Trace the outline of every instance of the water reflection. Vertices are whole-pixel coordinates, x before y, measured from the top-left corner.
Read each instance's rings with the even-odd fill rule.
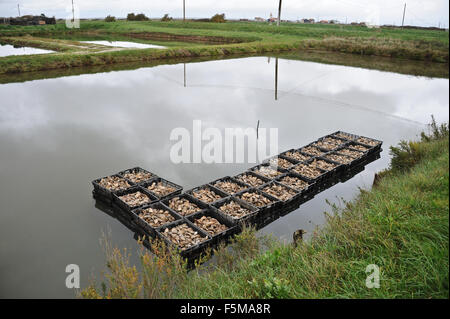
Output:
[[[119,47],[124,48],[137,48],[141,49],[150,48],[155,48],[162,49],[166,48],[166,47],[158,45],[133,42],[123,41],[117,41],[97,40],[95,41],[81,41],[79,42],[86,43],[97,44],[107,46]]]
[[[279,129],[279,151],[301,146],[333,131],[343,130],[384,140],[384,150],[379,160],[368,165],[365,170],[346,183],[340,183],[318,195],[295,211],[262,228],[260,233],[270,233],[282,240],[290,240],[294,231],[302,227],[310,234],[325,221],[322,211],[330,211],[325,199],[335,203],[352,199],[360,188],[370,188],[375,172],[387,167],[389,160],[387,149],[402,139],[416,138],[433,113],[439,122],[448,120],[448,79],[425,78],[357,68],[283,59],[278,59],[279,76],[274,91],[274,66],[267,63],[267,57],[252,57],[242,59],[189,63],[189,79],[183,63],[105,73],[89,74],[0,85],[0,258],[2,262],[0,297],[73,297],[73,292],[65,288],[65,265],[76,262],[82,271],[82,285],[86,285],[90,274],[97,274],[104,267],[104,256],[97,240],[108,227],[112,233],[112,244],[136,250],[136,244],[124,226],[95,208],[91,193],[90,180],[130,167],[139,166],[147,168],[187,189],[204,184],[223,176],[235,175],[249,168],[253,164],[173,164],[169,158],[171,130],[180,126],[192,131],[192,120],[199,119],[206,126],[221,129],[237,127],[254,127],[259,119],[261,127]]]
[[[55,51],[41,49],[29,47],[25,47],[15,46],[7,44],[0,44],[0,57],[3,57],[17,55],[24,55],[39,54],[43,54],[55,52]]]

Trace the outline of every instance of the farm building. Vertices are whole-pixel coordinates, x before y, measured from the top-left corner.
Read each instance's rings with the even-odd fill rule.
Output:
[[[14,18],[9,18],[9,24],[14,25],[41,25],[52,24],[56,24],[56,20],[55,17],[47,17],[43,14],[39,15],[41,16],[37,16],[27,15],[23,16]]]

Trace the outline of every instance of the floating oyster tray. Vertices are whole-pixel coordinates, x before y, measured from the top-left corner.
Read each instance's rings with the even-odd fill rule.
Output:
[[[258,229],[295,210],[303,203],[312,199],[315,195],[340,182],[345,182],[365,169],[366,165],[380,158],[382,141],[339,131],[317,140],[301,148],[289,150],[267,160],[263,163],[233,177],[228,176],[182,193],[182,187],[151,172],[138,167],[119,172],[93,181],[93,196],[114,212],[125,225],[135,231],[135,235],[161,239],[167,244],[178,248],[182,256],[192,260],[207,249],[227,240],[233,235],[240,232],[244,223],[252,224]]]

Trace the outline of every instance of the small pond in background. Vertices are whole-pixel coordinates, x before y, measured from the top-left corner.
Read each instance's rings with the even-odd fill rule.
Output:
[[[162,49],[166,48],[166,47],[158,45],[139,43],[135,42],[119,41],[105,41],[99,40],[97,41],[81,41],[79,42],[85,43],[89,43],[107,46],[119,47],[124,48],[137,48],[141,49],[152,48]]]
[[[39,54],[43,54],[52,53],[56,51],[54,51],[42,49],[29,47],[19,47],[8,44],[0,44],[0,57],[10,56],[17,55],[24,55]]]

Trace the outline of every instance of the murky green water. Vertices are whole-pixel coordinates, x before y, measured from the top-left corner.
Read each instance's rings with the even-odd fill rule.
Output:
[[[275,58],[254,57],[248,58],[185,64],[165,65],[134,70],[72,76],[0,85],[0,297],[73,297],[75,293],[65,287],[65,265],[74,263],[80,265],[83,287],[87,284],[89,276],[103,270],[104,256],[98,241],[104,231],[111,230],[113,243],[121,247],[138,248],[133,235],[125,226],[96,208],[91,193],[91,179],[134,166],[142,166],[188,189],[227,175],[236,175],[253,164],[175,164],[170,161],[169,152],[173,143],[169,139],[172,128],[183,127],[191,131],[193,120],[202,120],[203,128],[255,127],[259,119],[261,127],[278,129],[280,151],[303,145],[319,137],[338,129],[384,140],[382,157],[348,182],[334,186],[293,212],[262,229],[261,233],[271,233],[282,240],[290,240],[294,231],[300,227],[310,232],[324,221],[323,212],[330,209],[324,200],[339,202],[339,198],[352,199],[358,191],[358,187],[370,188],[375,173],[389,164],[388,148],[402,139],[415,138],[425,127],[433,113],[438,121],[448,121],[449,79],[426,78],[343,66],[279,59],[277,89],[275,93]]]

